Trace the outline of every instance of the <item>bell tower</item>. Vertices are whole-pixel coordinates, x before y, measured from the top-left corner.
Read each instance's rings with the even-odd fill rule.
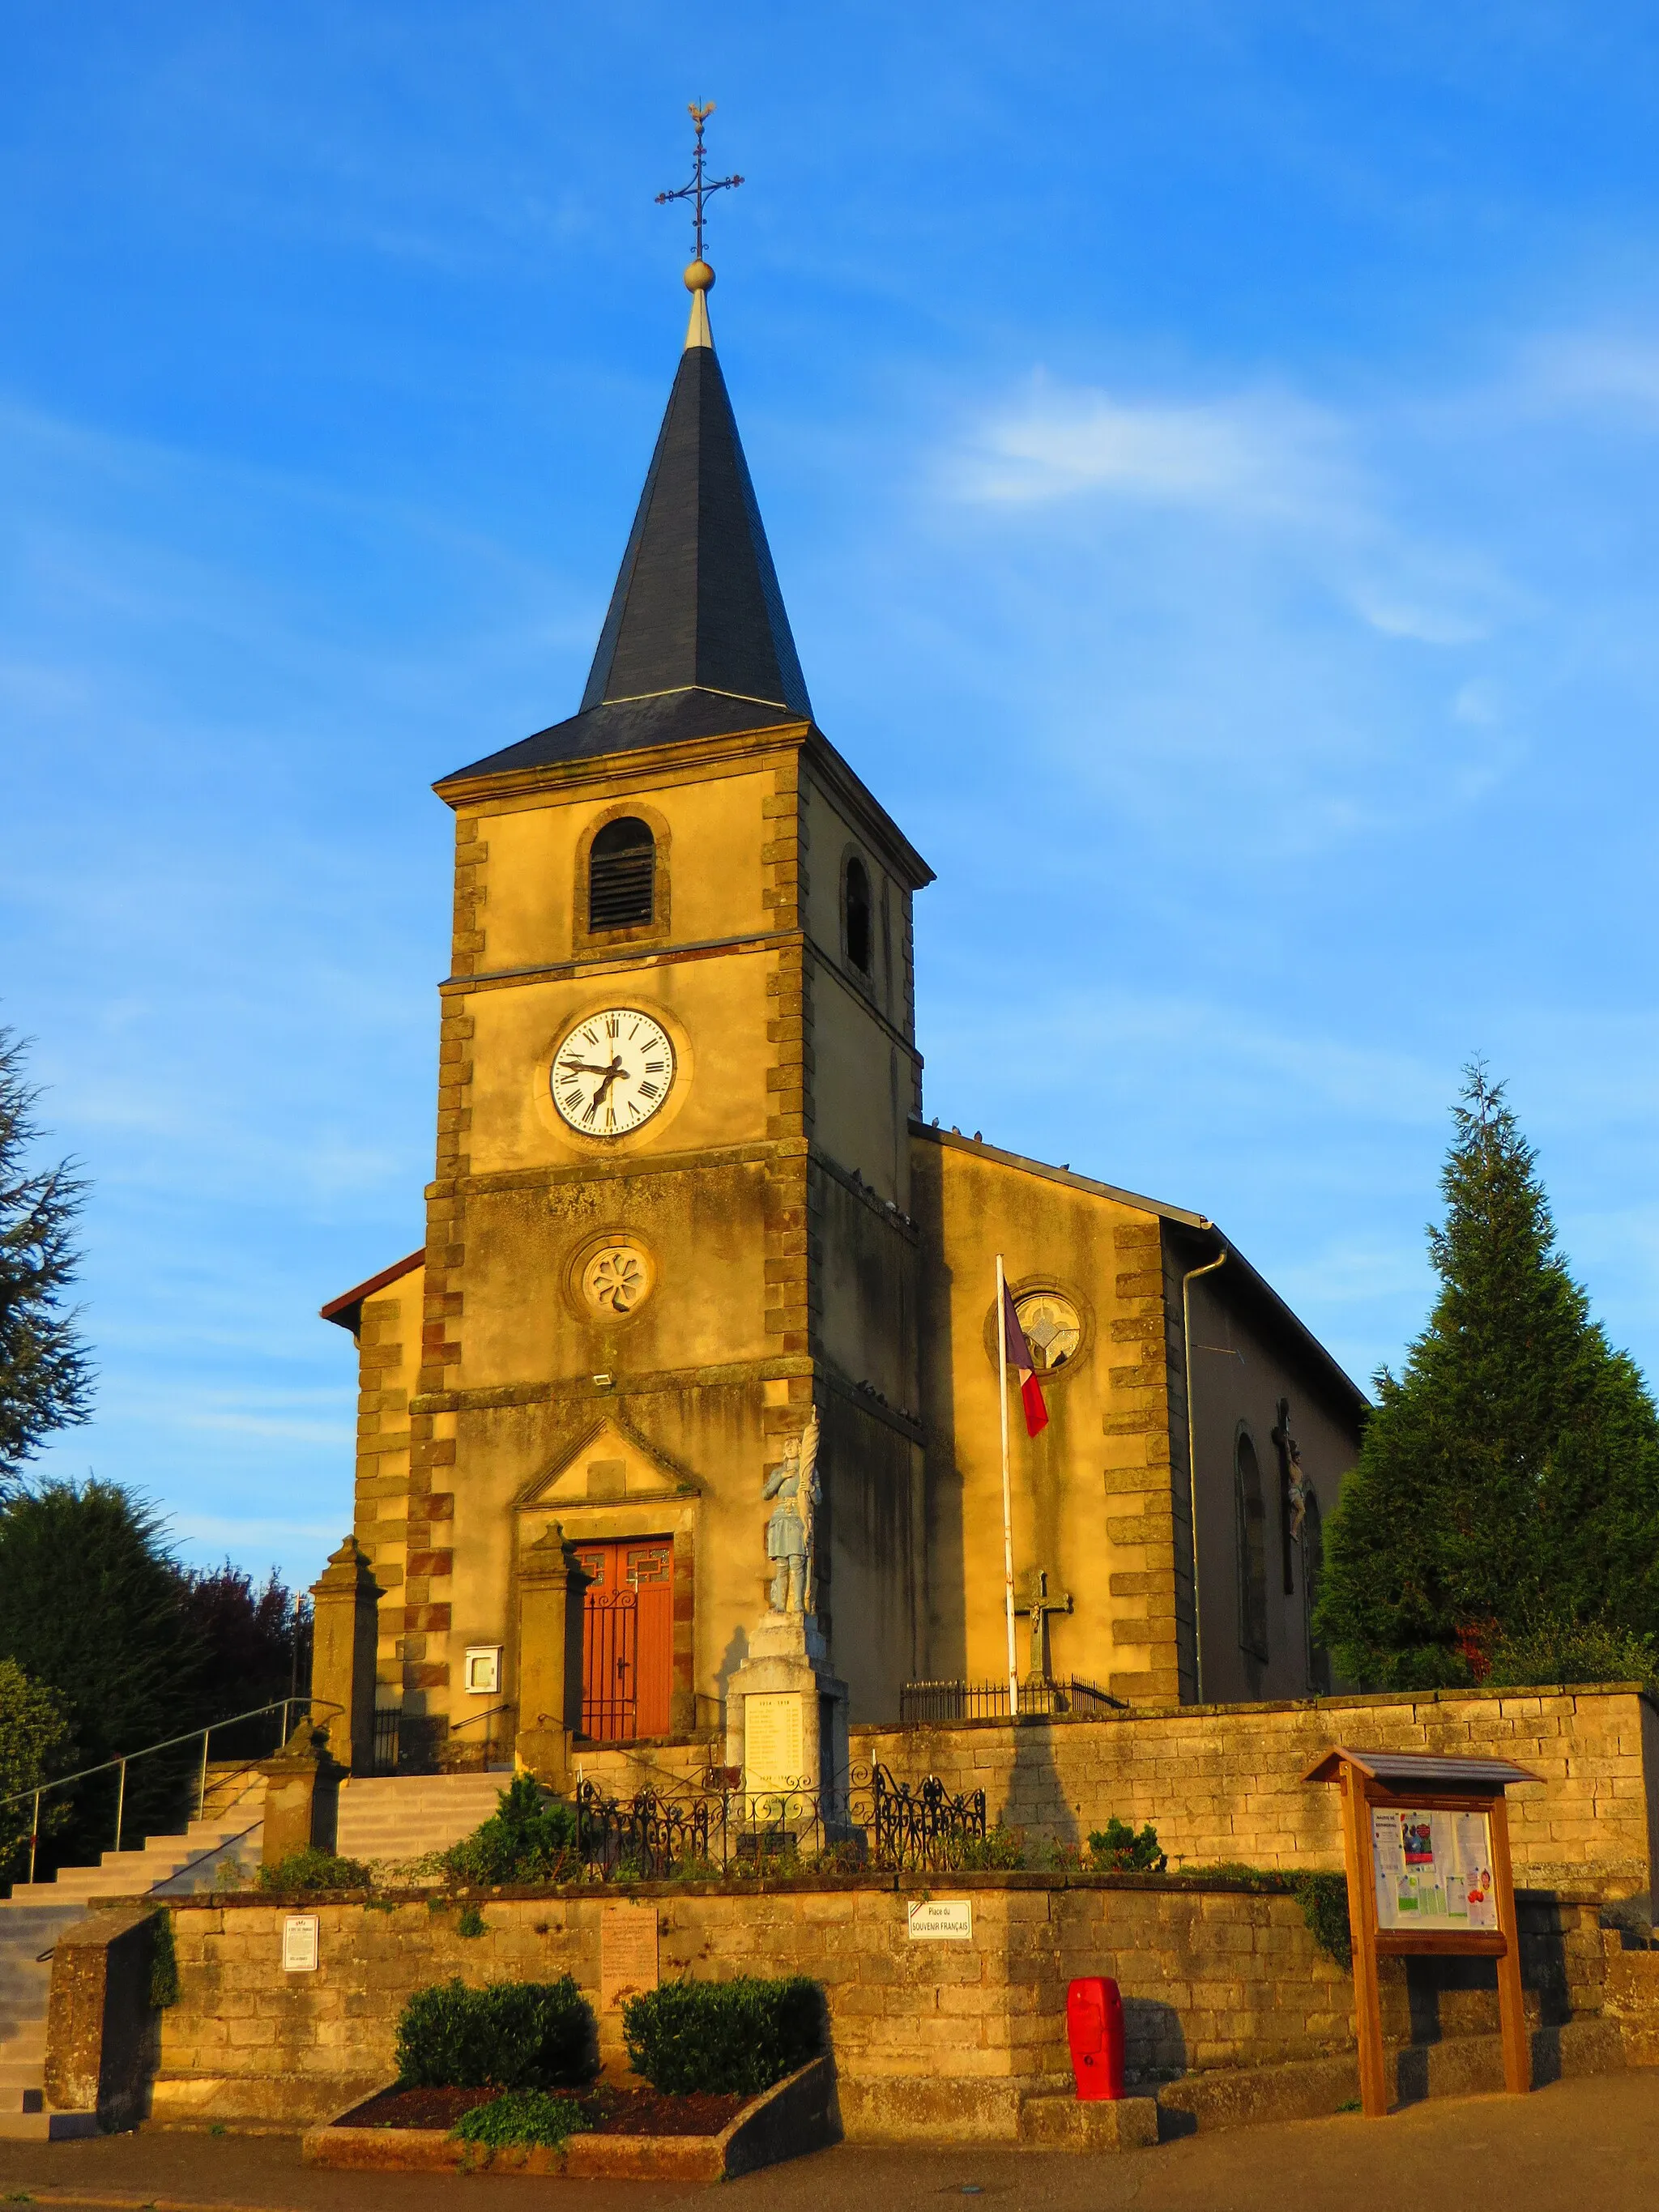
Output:
[[[816,725],[708,320],[713,271],[700,255],[687,271],[690,324],[586,688],[575,715],[446,776],[434,788],[455,814],[455,923],[442,1006],[436,1167],[428,1200],[419,1351],[399,1346],[410,1389],[408,1474],[381,1458],[358,1525],[381,1583],[380,1697],[452,1731],[540,1677],[522,1644],[555,1528],[584,1571],[582,1734],[605,1741],[717,1735],[727,1687],[769,1605],[766,1486],[818,1414],[817,1620],[857,1719],[896,1714],[899,1684],[921,1668],[926,1613],[916,1231],[910,1217],[908,1123],[921,1103],[914,1020],[912,901],[932,872]],[[444,1549],[432,1539],[435,1495],[453,1507]]]

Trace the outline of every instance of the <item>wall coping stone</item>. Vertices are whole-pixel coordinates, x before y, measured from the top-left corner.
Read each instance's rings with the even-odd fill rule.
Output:
[[[354,1889],[287,1896],[264,1891],[199,1892],[161,1901],[176,1915],[200,1911],[264,1910],[292,1914],[313,1909],[357,1906],[370,1911],[419,1905],[434,1912],[470,1904],[550,1902],[559,1904],[720,1897],[755,1900],[775,1896],[846,1893],[927,1896],[945,1888],[982,1894],[1114,1891],[1255,1897],[1293,1895],[1297,1870],[1262,1869],[1249,1881],[1202,1869],[1151,1873],[1075,1869],[872,1873],[696,1881],[674,1880],[472,1887],[439,1892],[426,1887],[376,1890]],[[1602,1908],[1608,1901],[1600,1892],[1517,1886],[1515,1897],[1531,1905]],[[100,1900],[100,1910],[156,1910],[158,1900],[140,1897]]]
[[[1356,1692],[1254,1703],[1211,1704],[1133,1704],[1126,1710],[1103,1715],[1068,1713],[1005,1715],[971,1718],[915,1722],[861,1721],[852,1723],[850,1733],[859,1737],[1037,1727],[1109,1727],[1152,1720],[1206,1718],[1453,1703],[1498,1702],[1529,1698],[1591,1698],[1634,1695],[1659,1712],[1659,1687],[1633,1680],[1613,1683],[1537,1685],[1497,1687],[1484,1686],[1386,1692]]]

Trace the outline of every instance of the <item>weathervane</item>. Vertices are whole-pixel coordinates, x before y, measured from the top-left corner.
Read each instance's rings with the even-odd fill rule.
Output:
[[[712,182],[706,180],[703,134],[707,118],[715,111],[713,101],[701,106],[693,101],[688,108],[696,129],[693,179],[685,185],[672,191],[659,192],[656,197],[657,205],[687,199],[693,200],[696,264],[705,265],[705,203],[718,190],[738,187],[745,180],[738,173]]]

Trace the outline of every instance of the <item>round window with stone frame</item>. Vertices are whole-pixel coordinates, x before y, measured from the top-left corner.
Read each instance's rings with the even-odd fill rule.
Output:
[[[1036,1288],[1015,1296],[1015,1307],[1022,1328],[1037,1363],[1038,1375],[1060,1370],[1075,1358],[1084,1338],[1084,1322],[1073,1302],[1059,1291]]]
[[[578,1255],[572,1284],[579,1303],[589,1319],[605,1325],[631,1319],[653,1291],[658,1277],[654,1259],[642,1243],[623,1234],[588,1240]]]

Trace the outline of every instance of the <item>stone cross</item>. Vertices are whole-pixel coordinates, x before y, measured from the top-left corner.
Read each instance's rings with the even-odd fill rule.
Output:
[[[1047,1571],[1031,1570],[1028,1601],[1016,1609],[1030,1618],[1030,1649],[1028,1680],[1046,1684],[1050,1679],[1048,1655],[1047,1617],[1053,1613],[1071,1613],[1073,1601],[1069,1592],[1058,1599],[1048,1596]]]

